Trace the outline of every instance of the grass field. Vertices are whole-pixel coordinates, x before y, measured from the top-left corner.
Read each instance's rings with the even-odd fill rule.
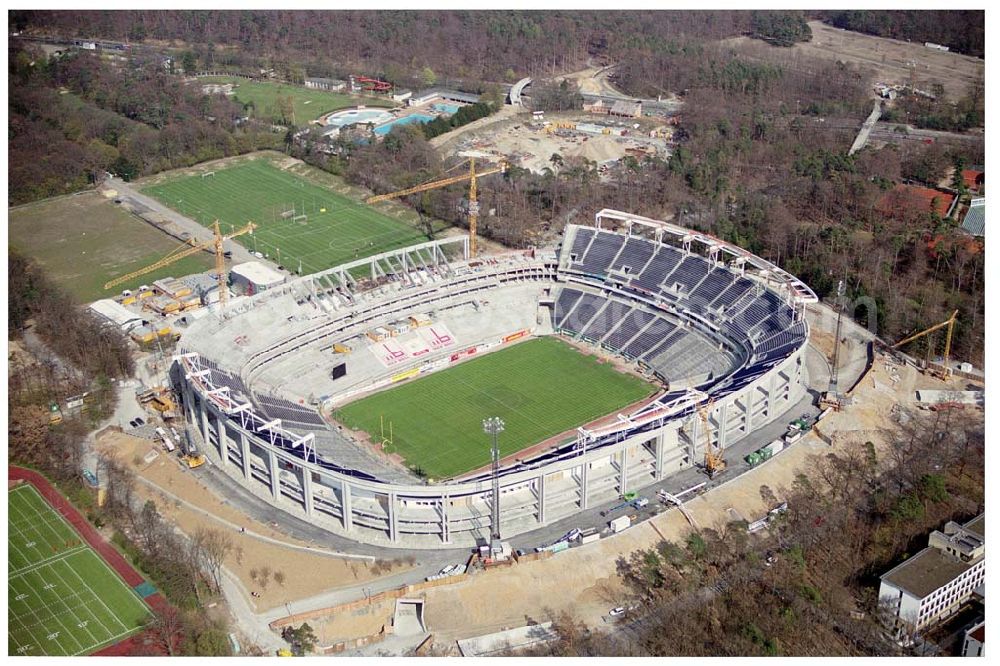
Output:
[[[428,240],[422,232],[371,207],[307,180],[289,171],[280,169],[267,160],[260,158],[218,170],[214,176],[191,175],[147,187],[142,191],[181,213],[207,226],[218,218],[224,233],[251,220],[261,226],[252,234],[236,239],[249,249],[265,253],[294,272],[301,265],[304,274],[326,269],[351,260]],[[281,219],[282,212],[293,210],[307,216],[306,220]]]
[[[551,336],[524,342],[402,386],[369,396],[341,408],[336,416],[345,425],[371,433],[375,441],[380,441],[380,416],[393,427],[393,442],[390,450],[403,456],[410,467],[419,467],[427,476],[438,479],[451,477],[490,463],[490,439],[482,432],[482,419],[499,415],[505,422],[505,431],[499,436],[502,457],[633,403],[652,393],[656,387],[630,375],[623,374]]]
[[[139,629],[151,611],[139,598],[44,500],[32,486],[23,484],[8,492],[8,654],[61,656],[90,654],[100,648],[118,642]]]
[[[102,287],[107,281],[117,276],[153,263],[175,249],[180,243],[128,213],[96,192],[87,192],[82,194],[45,200],[9,210],[9,244],[36,260],[48,273],[53,280],[84,302],[112,296],[125,288],[131,288],[168,276],[179,276],[206,270],[214,264],[212,257],[206,253],[186,258],[170,266],[106,292]]]
[[[271,122],[276,98],[291,96],[293,100],[294,116],[296,125],[303,125],[325,114],[339,109],[356,107],[360,104],[370,107],[395,107],[393,100],[379,97],[361,97],[310,89],[301,86],[284,84],[273,82],[256,82],[234,77],[202,77],[198,79],[200,83],[231,83],[235,85],[234,91],[236,99],[243,104],[254,103],[256,117]]]

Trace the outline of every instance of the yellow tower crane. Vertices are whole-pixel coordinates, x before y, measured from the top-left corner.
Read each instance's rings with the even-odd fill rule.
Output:
[[[959,311],[955,310],[950,317],[946,320],[908,337],[891,346],[892,349],[896,349],[906,344],[938,330],[942,328],[947,327],[945,347],[943,358],[943,369],[933,369],[928,366],[928,371],[932,374],[940,378],[946,378],[951,372],[949,364],[951,343],[953,334],[954,326]]]
[[[499,166],[476,172],[475,159],[469,159],[469,170],[468,174],[437,180],[402,190],[386,194],[373,196],[366,199],[366,203],[371,204],[437,188],[443,187],[468,180],[470,184],[469,189],[469,223],[470,257],[475,257],[477,253],[477,225],[479,213],[477,195],[477,179],[484,176],[506,171],[508,165],[506,161],[502,161]]]
[[[216,261],[215,270],[218,277],[221,307],[225,307],[228,295],[223,242],[230,239],[252,232],[258,225],[252,222],[228,235],[222,235],[219,228],[219,223],[217,219],[213,224],[214,239],[193,245],[182,250],[178,249],[153,264],[114,279],[104,285],[104,289],[109,289],[173,263],[185,257],[213,247]]]
[[[723,459],[721,449],[717,451],[714,446],[713,442],[708,413],[711,410],[714,400],[710,400],[704,405],[700,404],[696,407],[704,427],[705,433],[705,454],[704,463],[706,472],[711,480],[718,473],[725,469],[727,462]]]

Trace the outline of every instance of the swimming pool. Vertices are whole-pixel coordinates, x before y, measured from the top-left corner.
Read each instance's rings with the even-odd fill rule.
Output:
[[[438,112],[445,113],[451,115],[455,114],[461,107],[456,104],[436,103],[432,104],[432,108]]]
[[[384,122],[392,118],[391,114],[384,110],[372,109],[354,109],[334,113],[327,116],[325,120],[326,126],[340,128],[350,125],[371,123],[376,125]]]
[[[374,132],[381,136],[389,133],[394,126],[399,125],[403,125],[415,123],[426,123],[434,120],[434,117],[422,114],[413,114],[392,121],[375,128]]]

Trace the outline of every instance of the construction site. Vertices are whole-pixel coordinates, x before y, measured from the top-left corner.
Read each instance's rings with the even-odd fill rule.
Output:
[[[595,163],[601,173],[629,155],[639,161],[648,156],[664,159],[670,154],[675,126],[672,121],[663,119],[618,117],[586,112],[544,113],[522,114],[467,133],[448,144],[443,150],[446,155],[496,161],[503,159],[536,173],[570,167],[574,164]]]

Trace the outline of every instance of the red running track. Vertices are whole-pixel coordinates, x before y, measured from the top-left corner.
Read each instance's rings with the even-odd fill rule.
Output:
[[[31,483],[55,510],[74,527],[85,540],[128,585],[134,588],[146,580],[113,546],[103,539],[97,531],[74,506],[59,493],[44,476],[34,471],[16,466],[8,465],[8,480],[21,480]],[[131,637],[94,654],[99,655],[120,655],[131,654],[135,648],[146,643],[142,634]],[[145,602],[158,614],[169,609],[169,605],[161,593],[157,592],[144,598]]]

